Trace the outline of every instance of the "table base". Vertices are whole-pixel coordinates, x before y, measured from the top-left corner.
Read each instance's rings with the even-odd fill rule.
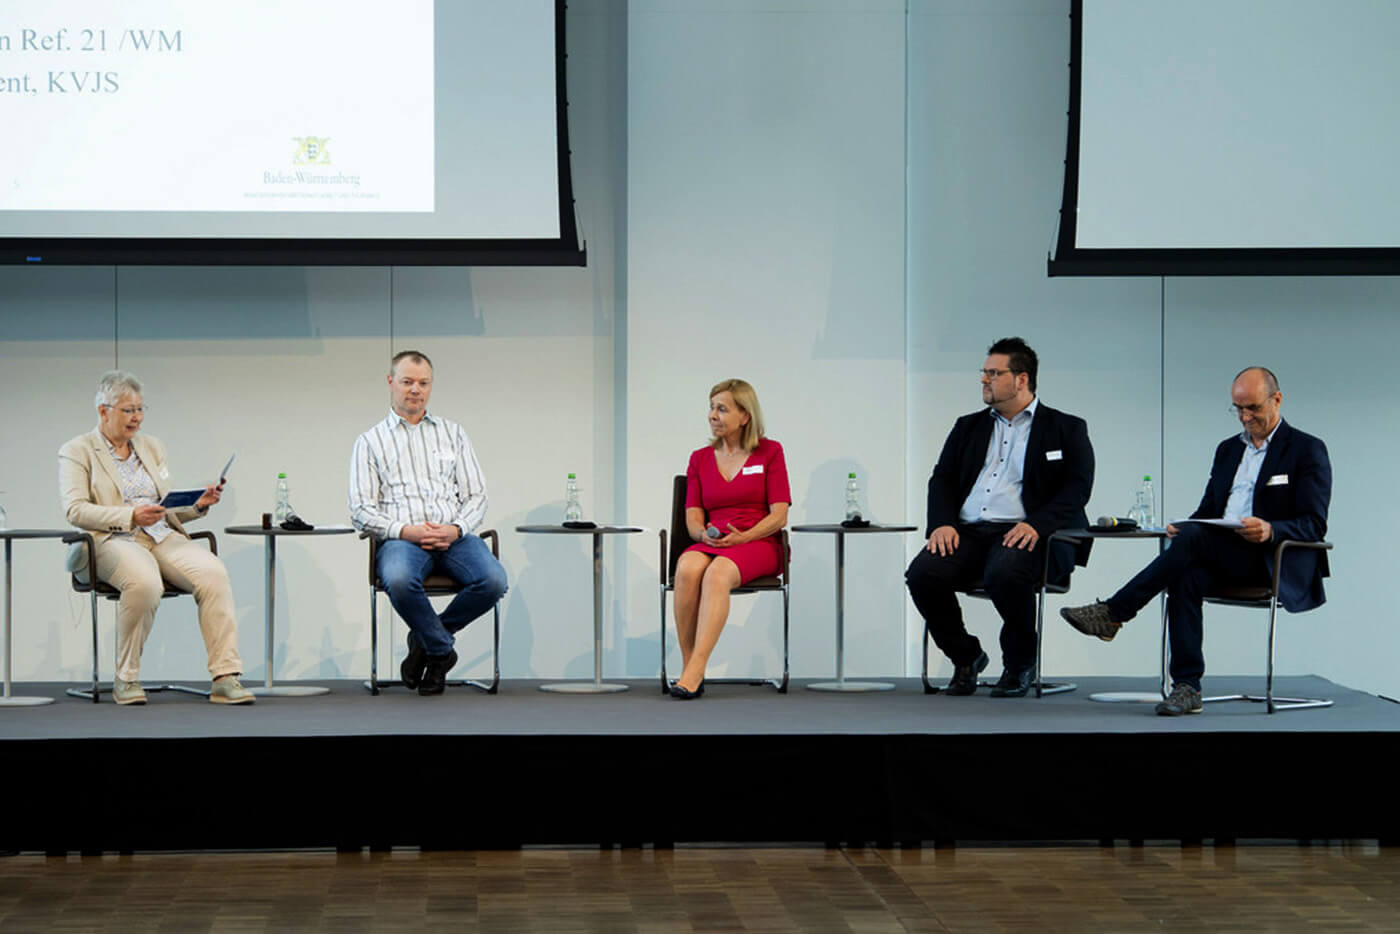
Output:
[[[576,694],[617,693],[629,690],[629,685],[613,683],[585,682],[560,682],[558,683],[548,683],[539,685],[539,690],[554,693]]]
[[[39,706],[53,703],[54,699],[50,697],[28,696],[9,696],[7,697],[0,697],[0,707],[13,706],[19,707],[24,706]]]
[[[330,689],[322,686],[284,685],[265,686],[248,686],[248,690],[255,696],[290,697],[303,697],[324,695],[330,693]]]
[[[1089,700],[1104,703],[1160,703],[1164,698],[1160,692],[1100,692],[1089,695]]]
[[[856,693],[891,691],[896,686],[889,682],[863,681],[855,681],[844,680],[812,683],[805,686],[811,690],[827,692]]]

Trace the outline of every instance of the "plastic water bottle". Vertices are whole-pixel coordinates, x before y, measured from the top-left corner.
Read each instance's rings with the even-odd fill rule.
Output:
[[[1139,497],[1141,516],[1139,527],[1152,528],[1157,527],[1157,516],[1155,510],[1155,493],[1151,476],[1145,475],[1139,491]]]
[[[860,498],[860,490],[856,473],[852,472],[848,474],[845,489],[845,520],[857,520],[861,519]]]
[[[273,511],[273,522],[279,524],[294,514],[290,501],[288,480],[286,473],[278,473],[275,494],[275,503]]]
[[[582,512],[579,494],[580,490],[575,473],[568,473],[566,487],[565,521],[578,521],[582,519]]]

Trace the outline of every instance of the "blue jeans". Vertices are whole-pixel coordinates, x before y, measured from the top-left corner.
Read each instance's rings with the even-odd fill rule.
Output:
[[[429,655],[442,656],[453,650],[455,634],[494,606],[507,590],[506,573],[483,540],[474,534],[457,539],[446,551],[430,551],[406,540],[392,539],[380,543],[377,556],[377,573],[389,596],[391,604]],[[423,588],[423,581],[433,573],[448,575],[462,588],[440,615],[433,608]]]

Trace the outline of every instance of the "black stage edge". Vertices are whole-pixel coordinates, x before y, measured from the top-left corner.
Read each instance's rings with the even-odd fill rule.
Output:
[[[924,696],[915,681],[900,680],[894,693],[840,696],[806,691],[798,681],[786,697],[765,688],[712,685],[698,703],[662,697],[656,681],[632,681],[629,693],[603,696],[543,695],[535,682],[508,681],[494,698],[464,688],[439,698],[419,698],[397,687],[374,699],[352,681],[329,681],[333,694],[318,698],[262,698],[252,710],[220,709],[188,695],[161,694],[139,710],[61,697],[52,707],[0,710],[6,814],[0,822],[0,849],[47,852],[328,847],[482,849],[537,844],[666,845],[691,842],[938,843],[969,841],[1332,839],[1399,840],[1392,775],[1379,756],[1400,734],[1400,706],[1314,677],[1281,678],[1282,692],[1334,697],[1335,708],[1266,715],[1258,704],[1208,705],[1205,715],[1175,719],[1153,717],[1150,706],[1090,703],[1091,691],[1151,690],[1151,679],[1086,678],[1077,692],[1038,700]],[[1257,679],[1215,679],[1207,691],[1255,688]],[[16,693],[61,694],[62,685],[29,685]]]

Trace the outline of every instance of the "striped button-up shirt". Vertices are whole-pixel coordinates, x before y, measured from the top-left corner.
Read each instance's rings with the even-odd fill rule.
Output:
[[[349,507],[352,524],[359,530],[372,533],[381,540],[401,537],[403,526],[430,522],[457,525],[464,538],[482,525],[487,507],[487,492],[484,477],[466,432],[454,422],[426,413],[416,426],[391,411],[388,417],[357,438],[352,451],[349,482]]]

